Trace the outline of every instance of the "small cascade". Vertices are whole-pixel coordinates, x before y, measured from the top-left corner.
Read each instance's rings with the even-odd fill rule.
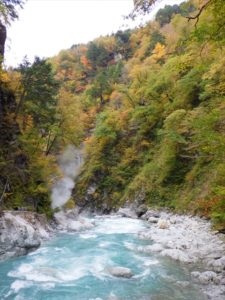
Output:
[[[52,205],[51,203],[51,205],[53,209],[62,207],[70,198],[72,193],[72,189],[74,188],[76,179],[79,174],[81,167],[83,163],[83,149],[81,148],[77,148],[71,145],[68,145],[65,150],[59,158],[58,163],[59,161],[59,166],[63,176],[55,183],[52,189],[51,198]]]

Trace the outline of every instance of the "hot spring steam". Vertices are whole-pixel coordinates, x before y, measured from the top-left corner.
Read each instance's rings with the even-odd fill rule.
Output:
[[[63,175],[63,177],[56,182],[52,189],[51,200],[52,204],[51,205],[53,209],[62,206],[70,199],[72,191],[75,185],[75,180],[76,178],[79,174],[80,169],[83,163],[83,153],[82,149],[75,148],[74,146],[70,145],[69,145],[62,154],[59,159],[59,166]]]

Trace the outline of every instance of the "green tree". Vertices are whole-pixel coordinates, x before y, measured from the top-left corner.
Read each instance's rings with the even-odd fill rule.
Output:
[[[91,64],[95,70],[98,67],[106,67],[108,63],[113,57],[113,53],[108,52],[102,45],[97,45],[96,43],[92,42],[89,45],[86,56],[87,56],[87,58],[91,63]]]
[[[160,26],[162,26],[166,24],[170,23],[171,20],[173,15],[181,12],[180,6],[176,5],[170,6],[172,5],[166,5],[164,8],[159,10],[156,15],[155,19],[159,22]]]
[[[32,116],[35,126],[43,129],[47,129],[47,127],[55,122],[55,114],[56,106],[57,102],[56,97],[58,89],[58,84],[54,77],[51,66],[45,59],[41,59],[36,57],[32,65],[27,59],[19,66],[18,70],[21,74],[21,79],[22,89],[18,105],[17,104],[16,117],[17,117],[19,113],[23,114],[28,114]]]
[[[105,97],[109,98],[109,96],[111,93],[113,89],[113,84],[118,82],[119,79],[121,75],[122,68],[122,64],[120,61],[118,64],[110,66],[106,68],[102,71],[97,74],[90,89],[87,90],[87,95],[88,95],[95,99],[99,99],[100,100],[100,104],[104,104],[104,99]]]
[[[151,33],[151,38],[150,43],[148,47],[146,55],[147,55],[151,54],[155,47],[157,43],[160,43],[161,45],[165,45],[165,38],[162,34],[161,35],[159,31],[153,31],[152,35]]]
[[[130,46],[130,42],[131,30],[127,30],[123,31],[119,30],[115,35],[117,42],[117,52],[123,55],[124,58],[127,59],[130,57],[131,57],[132,51],[131,47]]]

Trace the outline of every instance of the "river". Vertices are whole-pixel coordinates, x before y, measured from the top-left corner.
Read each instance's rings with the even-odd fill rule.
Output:
[[[78,233],[60,232],[49,241],[44,243],[39,249],[26,256],[13,259],[0,263],[0,299],[21,300],[143,300],[201,300],[205,299],[199,288],[191,283],[190,272],[186,266],[153,254],[144,254],[137,251],[136,246],[146,245],[146,241],[138,238],[138,232],[145,231],[148,224],[141,220],[124,218],[116,216],[98,217],[94,219],[96,226],[92,229]],[[110,275],[109,267],[120,266],[129,268],[134,275],[130,278],[121,278]]]

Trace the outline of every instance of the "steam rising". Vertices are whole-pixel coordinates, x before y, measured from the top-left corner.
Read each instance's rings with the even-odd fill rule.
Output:
[[[79,175],[80,169],[83,163],[83,160],[82,149],[78,149],[71,145],[69,145],[62,154],[59,159],[59,166],[62,172],[63,176],[63,178],[59,179],[52,189],[51,199],[52,203],[51,205],[53,209],[59,207],[63,206],[70,198],[72,193],[72,189],[74,188],[75,184],[75,180],[78,175]]]

